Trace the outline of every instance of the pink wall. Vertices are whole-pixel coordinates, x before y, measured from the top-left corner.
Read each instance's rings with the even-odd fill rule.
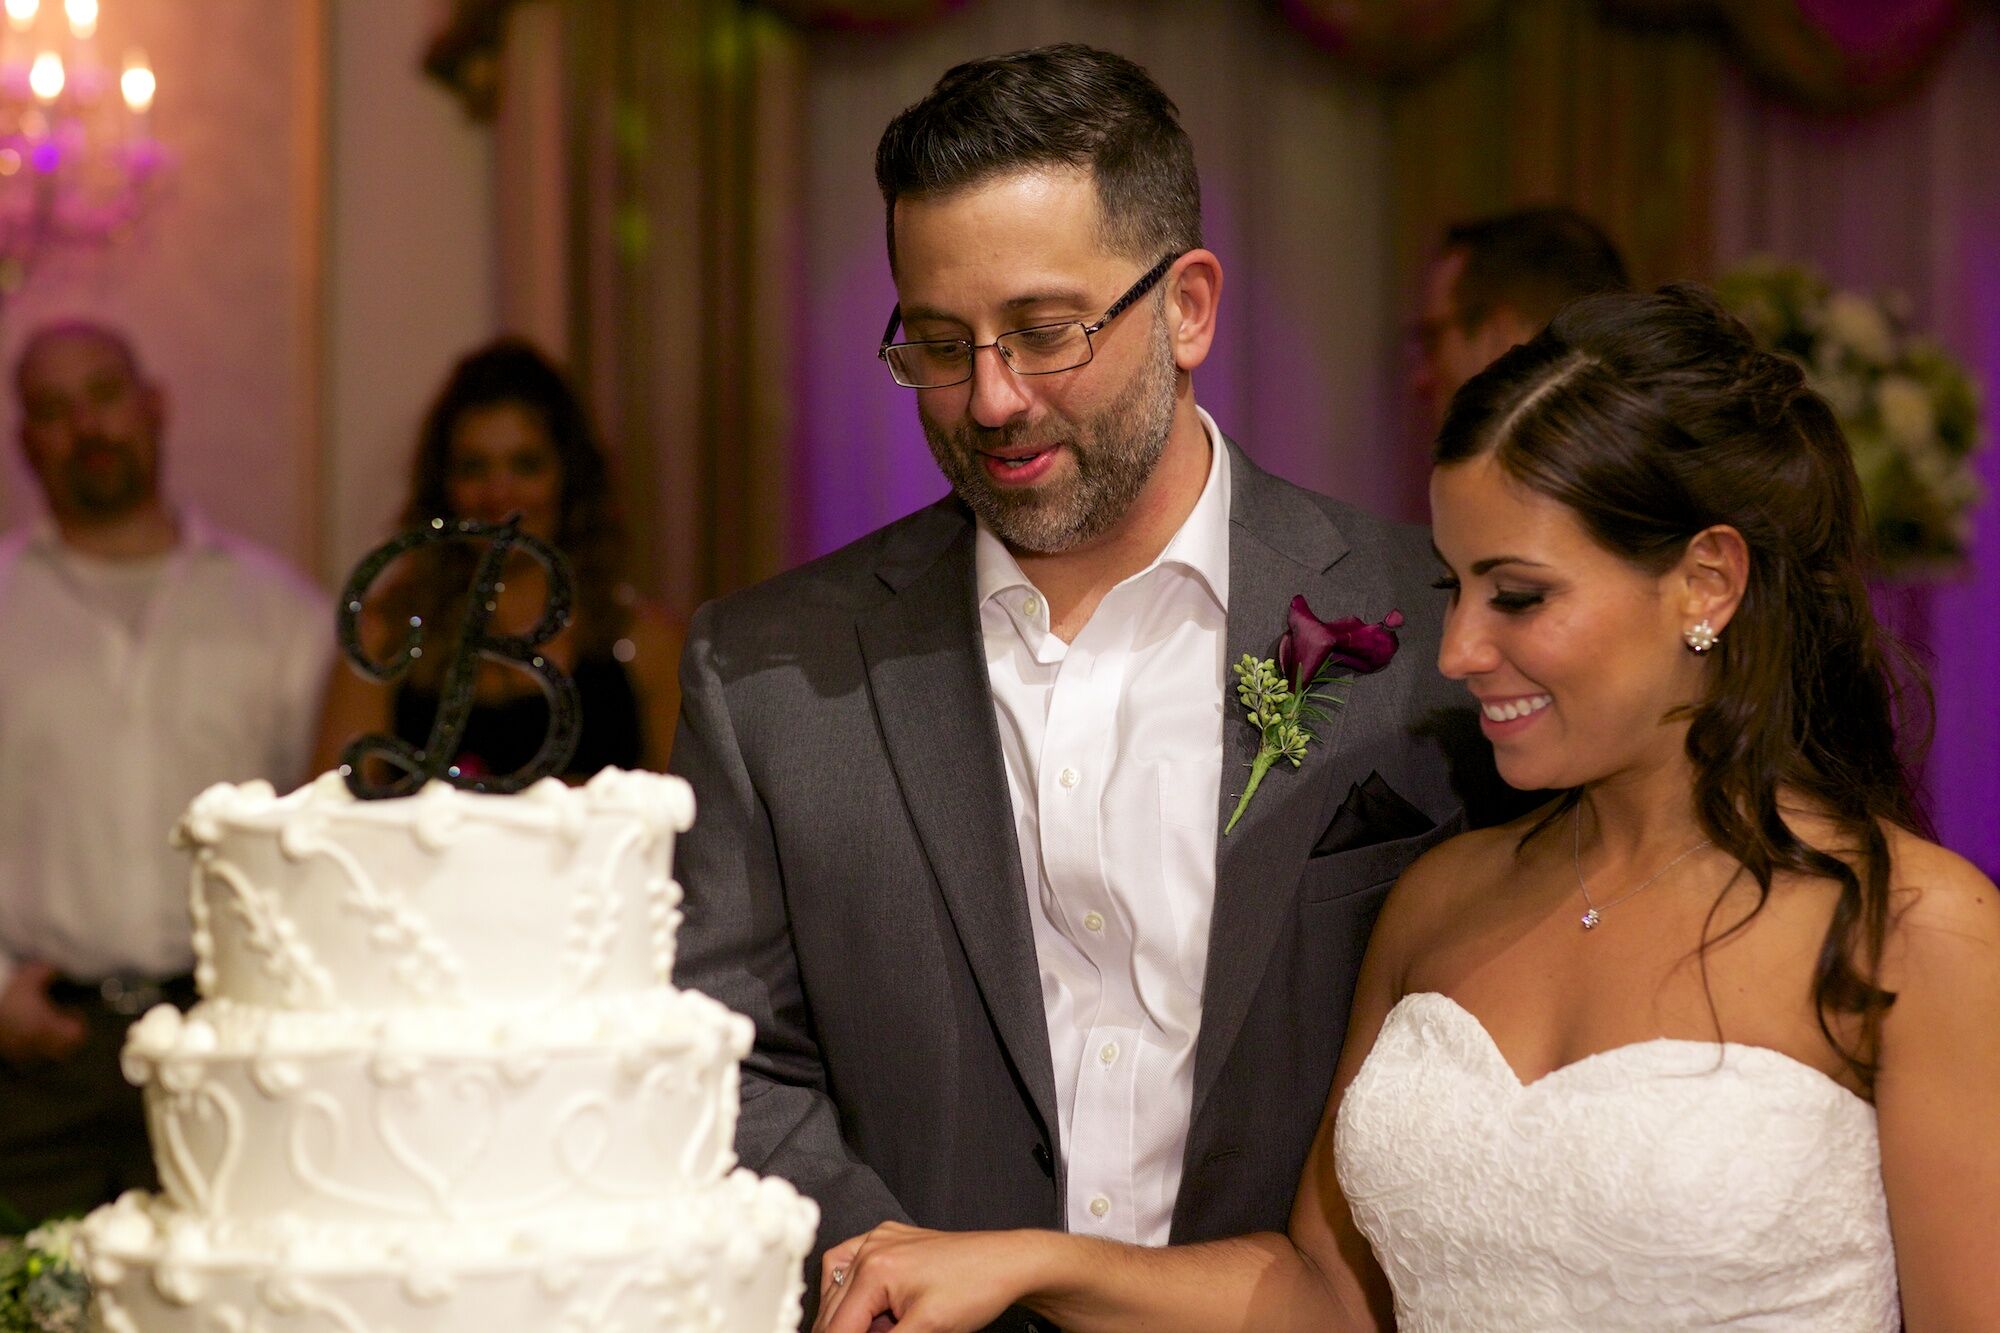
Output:
[[[9,368],[24,334],[48,318],[84,315],[126,328],[172,404],[165,449],[168,491],[223,524],[271,546],[328,585],[385,531],[401,498],[406,461],[422,406],[459,352],[495,332],[497,307],[491,135],[417,69],[438,5],[406,0],[103,0],[100,46],[109,54],[141,46],[160,78],[153,128],[174,161],[164,190],[134,235],[110,249],[59,253],[0,314],[0,352]],[[11,446],[0,476],[0,516],[12,524],[39,507],[30,481]],[[0,431],[12,439],[17,418],[11,392],[0,390]]]
[[[45,319],[84,315],[128,329],[146,365],[168,390],[172,413],[165,447],[168,487],[216,518],[300,559],[309,553],[313,518],[308,504],[315,311],[312,244],[318,219],[301,166],[301,149],[310,144],[316,85],[311,4],[260,0],[105,0],[98,42],[108,54],[143,47],[160,80],[153,125],[174,162],[158,202],[129,241],[108,250],[57,254],[0,311],[0,348],[10,372],[21,337]],[[34,511],[38,502],[11,442],[17,418],[10,387],[0,408],[10,462],[0,480],[0,498],[9,521]]]

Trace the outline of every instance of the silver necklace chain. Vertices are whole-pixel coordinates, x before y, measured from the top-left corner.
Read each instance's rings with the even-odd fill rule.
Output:
[[[1683,851],[1638,885],[1616,899],[1600,907],[1592,902],[1580,865],[1580,842],[1582,806],[1579,800],[1573,821],[1573,864],[1578,886],[1587,908],[1578,920],[1585,931],[1593,930],[1600,924],[1602,911],[1622,904],[1657,881],[1669,871],[1700,850],[1711,845],[1712,840],[1704,838]]]

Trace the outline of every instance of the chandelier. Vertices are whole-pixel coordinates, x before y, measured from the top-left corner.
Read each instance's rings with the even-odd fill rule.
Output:
[[[55,246],[107,243],[125,232],[141,213],[164,158],[149,126],[157,81],[141,52],[127,52],[116,72],[103,61],[97,38],[100,0],[4,0],[5,25],[0,25],[0,300],[21,288],[38,259]]]

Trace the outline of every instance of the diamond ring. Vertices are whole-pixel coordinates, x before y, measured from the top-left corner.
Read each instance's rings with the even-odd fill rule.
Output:
[[[844,1286],[848,1273],[846,1266],[835,1266],[832,1271],[831,1278],[832,1284],[836,1287]]]

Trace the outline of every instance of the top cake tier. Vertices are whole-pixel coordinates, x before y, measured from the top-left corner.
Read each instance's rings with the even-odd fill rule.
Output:
[[[692,825],[693,796],[685,781],[657,774],[604,770],[579,789],[548,778],[515,796],[467,793],[435,781],[411,797],[361,802],[331,773],[281,798],[267,783],[217,784],[196,798],[174,831],[175,843],[193,852],[192,913],[199,988],[204,996],[282,1009],[369,1009],[477,1005],[532,1008],[664,985],[671,973],[681,891],[669,876],[674,836]]]

